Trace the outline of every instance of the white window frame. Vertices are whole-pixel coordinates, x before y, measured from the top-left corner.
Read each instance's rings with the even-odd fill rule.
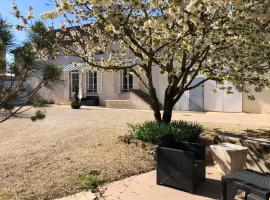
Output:
[[[75,91],[75,87],[76,87],[74,83],[73,76],[73,75],[77,75],[78,78],[74,80],[78,81],[77,82],[77,84],[76,84],[78,88],[77,87],[78,91],[76,92],[80,92],[79,91],[80,83],[79,72],[77,71],[72,71],[71,74],[71,92],[74,93],[77,91]]]
[[[127,89],[124,88],[124,71],[121,72],[121,92],[125,93],[130,92],[133,88],[134,90],[134,77],[133,73],[129,73],[131,72],[127,69],[125,70],[127,73],[127,75],[126,76],[130,76],[131,74],[132,78],[132,87],[129,86],[131,86],[130,83],[130,78],[128,77],[127,79],[127,83],[126,85]]]
[[[88,82],[87,87],[89,92],[92,93],[98,93],[98,73],[95,71],[89,71],[88,74],[87,78]],[[91,77],[90,76],[90,75],[95,75]],[[90,82],[92,87],[91,89],[90,84]]]

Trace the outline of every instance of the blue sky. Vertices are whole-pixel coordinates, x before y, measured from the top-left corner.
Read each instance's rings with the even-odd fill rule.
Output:
[[[15,2],[21,11],[23,15],[27,15],[27,12],[30,5],[34,8],[34,14],[36,19],[39,19],[41,13],[54,9],[53,0],[0,0],[0,14],[1,14],[3,18],[7,19],[7,20],[10,24],[14,24],[18,23],[18,20],[11,14],[12,10],[11,6],[13,1]],[[16,38],[16,43],[19,44],[23,41],[25,40],[26,36],[25,32],[13,30],[14,33]],[[58,19],[54,20],[54,26],[58,26],[60,20]],[[51,24],[52,22],[47,20],[47,24]]]

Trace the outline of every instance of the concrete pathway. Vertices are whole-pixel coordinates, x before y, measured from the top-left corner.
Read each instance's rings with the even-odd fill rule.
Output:
[[[240,113],[236,113],[214,112],[203,112],[181,111],[174,111],[173,114],[173,119],[176,120],[180,120],[195,121],[203,123],[207,123],[228,124],[237,125],[250,126],[269,127],[270,129],[270,114],[258,114]],[[138,112],[152,113],[152,111],[150,110],[145,110],[123,109],[108,108],[102,107],[90,107],[84,106],[81,108],[92,110],[119,110],[124,111],[122,110]]]
[[[221,174],[217,169],[212,167],[213,168],[207,168],[207,180],[202,184],[200,186],[196,192],[196,196],[189,193],[174,189],[162,186],[156,185],[156,171],[154,171],[144,174],[138,176],[134,176],[123,180],[112,183],[106,186],[107,187],[104,196],[106,200],[201,200],[220,199],[221,191],[220,182],[220,178]]]
[[[205,182],[200,185],[196,192],[196,194],[192,194],[178,190],[162,186],[156,185],[156,171],[152,171],[147,173],[117,181],[104,186],[104,200],[219,200],[221,196],[221,186],[220,179],[222,175],[218,167],[207,167],[207,178]],[[94,200],[95,196],[90,192],[84,192],[64,198],[57,200]],[[239,193],[235,199],[238,200],[243,199],[243,194]]]
[[[183,119],[181,120],[194,121],[207,123],[228,124],[235,125],[248,126],[269,127],[270,127],[270,114],[258,114],[238,113],[232,113],[212,112],[174,112],[173,115],[173,119],[178,120]]]

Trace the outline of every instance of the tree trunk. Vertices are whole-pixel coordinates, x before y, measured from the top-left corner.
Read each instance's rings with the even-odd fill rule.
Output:
[[[159,123],[161,123],[162,119],[161,118],[161,114],[159,108],[158,110],[154,110],[152,107],[154,113],[155,121]]]
[[[155,88],[151,88],[149,91],[152,102],[151,100],[151,107],[154,113],[155,120],[160,123],[162,120],[160,110],[160,106],[159,101],[157,97]]]
[[[173,96],[169,95],[165,93],[164,104],[164,110],[162,118],[162,123],[169,124],[171,122],[172,118],[172,113],[174,104],[173,101]]]
[[[151,98],[151,107],[154,113],[155,120],[160,123],[161,123],[162,120],[160,110],[160,106],[158,98],[156,92],[156,90],[153,83],[152,74],[152,62],[150,61],[149,60],[148,64],[145,69],[146,75],[148,81],[149,89],[149,94]]]

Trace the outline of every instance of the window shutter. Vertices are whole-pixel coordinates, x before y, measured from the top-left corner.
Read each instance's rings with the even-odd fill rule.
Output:
[[[137,76],[133,74],[133,89],[139,89],[139,81],[140,81],[138,77]]]
[[[121,92],[122,79],[121,76],[122,78],[122,73],[120,71],[116,71],[115,73],[114,71],[114,91],[116,94],[120,94]]]
[[[71,87],[70,80],[70,72],[63,72],[64,76],[64,95],[65,99],[69,100],[68,99],[70,98],[70,85]]]
[[[102,73],[103,72],[99,71],[97,73],[97,93],[102,93]]]
[[[79,71],[79,91],[78,95],[80,99],[83,97],[83,87],[82,82],[83,84],[82,79],[83,75],[82,77],[82,71]]]

